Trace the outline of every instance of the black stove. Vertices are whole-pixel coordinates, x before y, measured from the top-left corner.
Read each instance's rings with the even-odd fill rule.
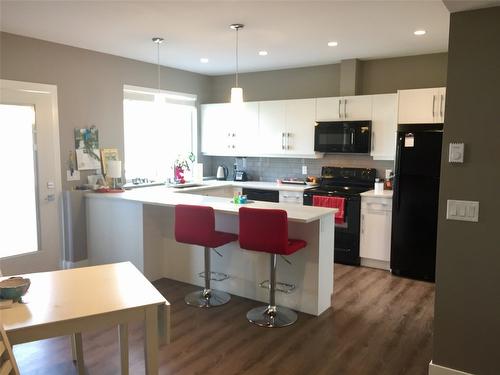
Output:
[[[304,190],[304,205],[313,205],[314,195],[340,197],[345,198],[344,217],[344,224],[335,224],[335,239],[334,258],[335,262],[345,264],[356,265],[360,265],[359,248],[361,197],[360,194],[373,189],[376,176],[376,170],[367,168],[354,168],[332,167],[326,166],[322,168],[320,187]]]

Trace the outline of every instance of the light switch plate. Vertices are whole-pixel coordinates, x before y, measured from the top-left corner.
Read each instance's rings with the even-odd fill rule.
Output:
[[[449,146],[449,162],[452,163],[463,163],[464,161],[464,143],[450,143]]]
[[[303,165],[305,166],[302,166],[302,173],[303,175],[307,175],[307,166]]]
[[[465,221],[478,222],[479,212],[479,202],[475,201],[449,200],[447,200],[447,213],[446,218],[449,220],[454,220]]]

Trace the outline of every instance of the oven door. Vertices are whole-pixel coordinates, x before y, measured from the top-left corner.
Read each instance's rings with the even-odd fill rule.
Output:
[[[371,121],[354,121],[352,122],[318,122],[315,128],[315,151],[319,152],[342,153],[369,153],[371,142]]]
[[[334,262],[339,263],[353,265],[360,265],[359,251],[360,233],[360,220],[361,198],[359,195],[350,195],[337,193],[319,192],[308,192],[306,189],[303,196],[304,205],[313,205],[313,195],[334,196],[338,196],[346,198],[344,210],[344,223],[340,224],[336,224],[332,230],[335,230],[334,247]]]

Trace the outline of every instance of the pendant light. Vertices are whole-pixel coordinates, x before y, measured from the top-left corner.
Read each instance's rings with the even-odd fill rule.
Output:
[[[158,93],[162,92],[161,91],[160,78],[161,74],[160,57],[160,46],[162,42],[163,44],[164,38],[159,37],[155,37],[151,39],[157,46],[157,73]]]
[[[231,103],[237,104],[238,103],[242,103],[243,101],[243,91],[241,87],[239,87],[238,76],[239,71],[238,58],[238,46],[239,48],[238,41],[238,34],[239,30],[243,28],[245,26],[242,24],[232,24],[231,23],[230,28],[236,31],[236,47],[235,49],[236,65],[235,86],[231,88]]]

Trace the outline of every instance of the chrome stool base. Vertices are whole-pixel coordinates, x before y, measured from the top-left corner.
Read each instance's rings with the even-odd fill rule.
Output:
[[[293,311],[285,307],[277,306],[261,306],[248,311],[247,315],[247,320],[252,323],[259,326],[271,328],[279,327],[283,327],[291,325],[296,322],[297,318],[297,314]]]
[[[188,305],[197,307],[202,308],[207,308],[220,306],[225,304],[229,302],[231,298],[229,294],[227,293],[215,290],[211,290],[207,293],[203,290],[190,293],[185,296],[185,303]]]

